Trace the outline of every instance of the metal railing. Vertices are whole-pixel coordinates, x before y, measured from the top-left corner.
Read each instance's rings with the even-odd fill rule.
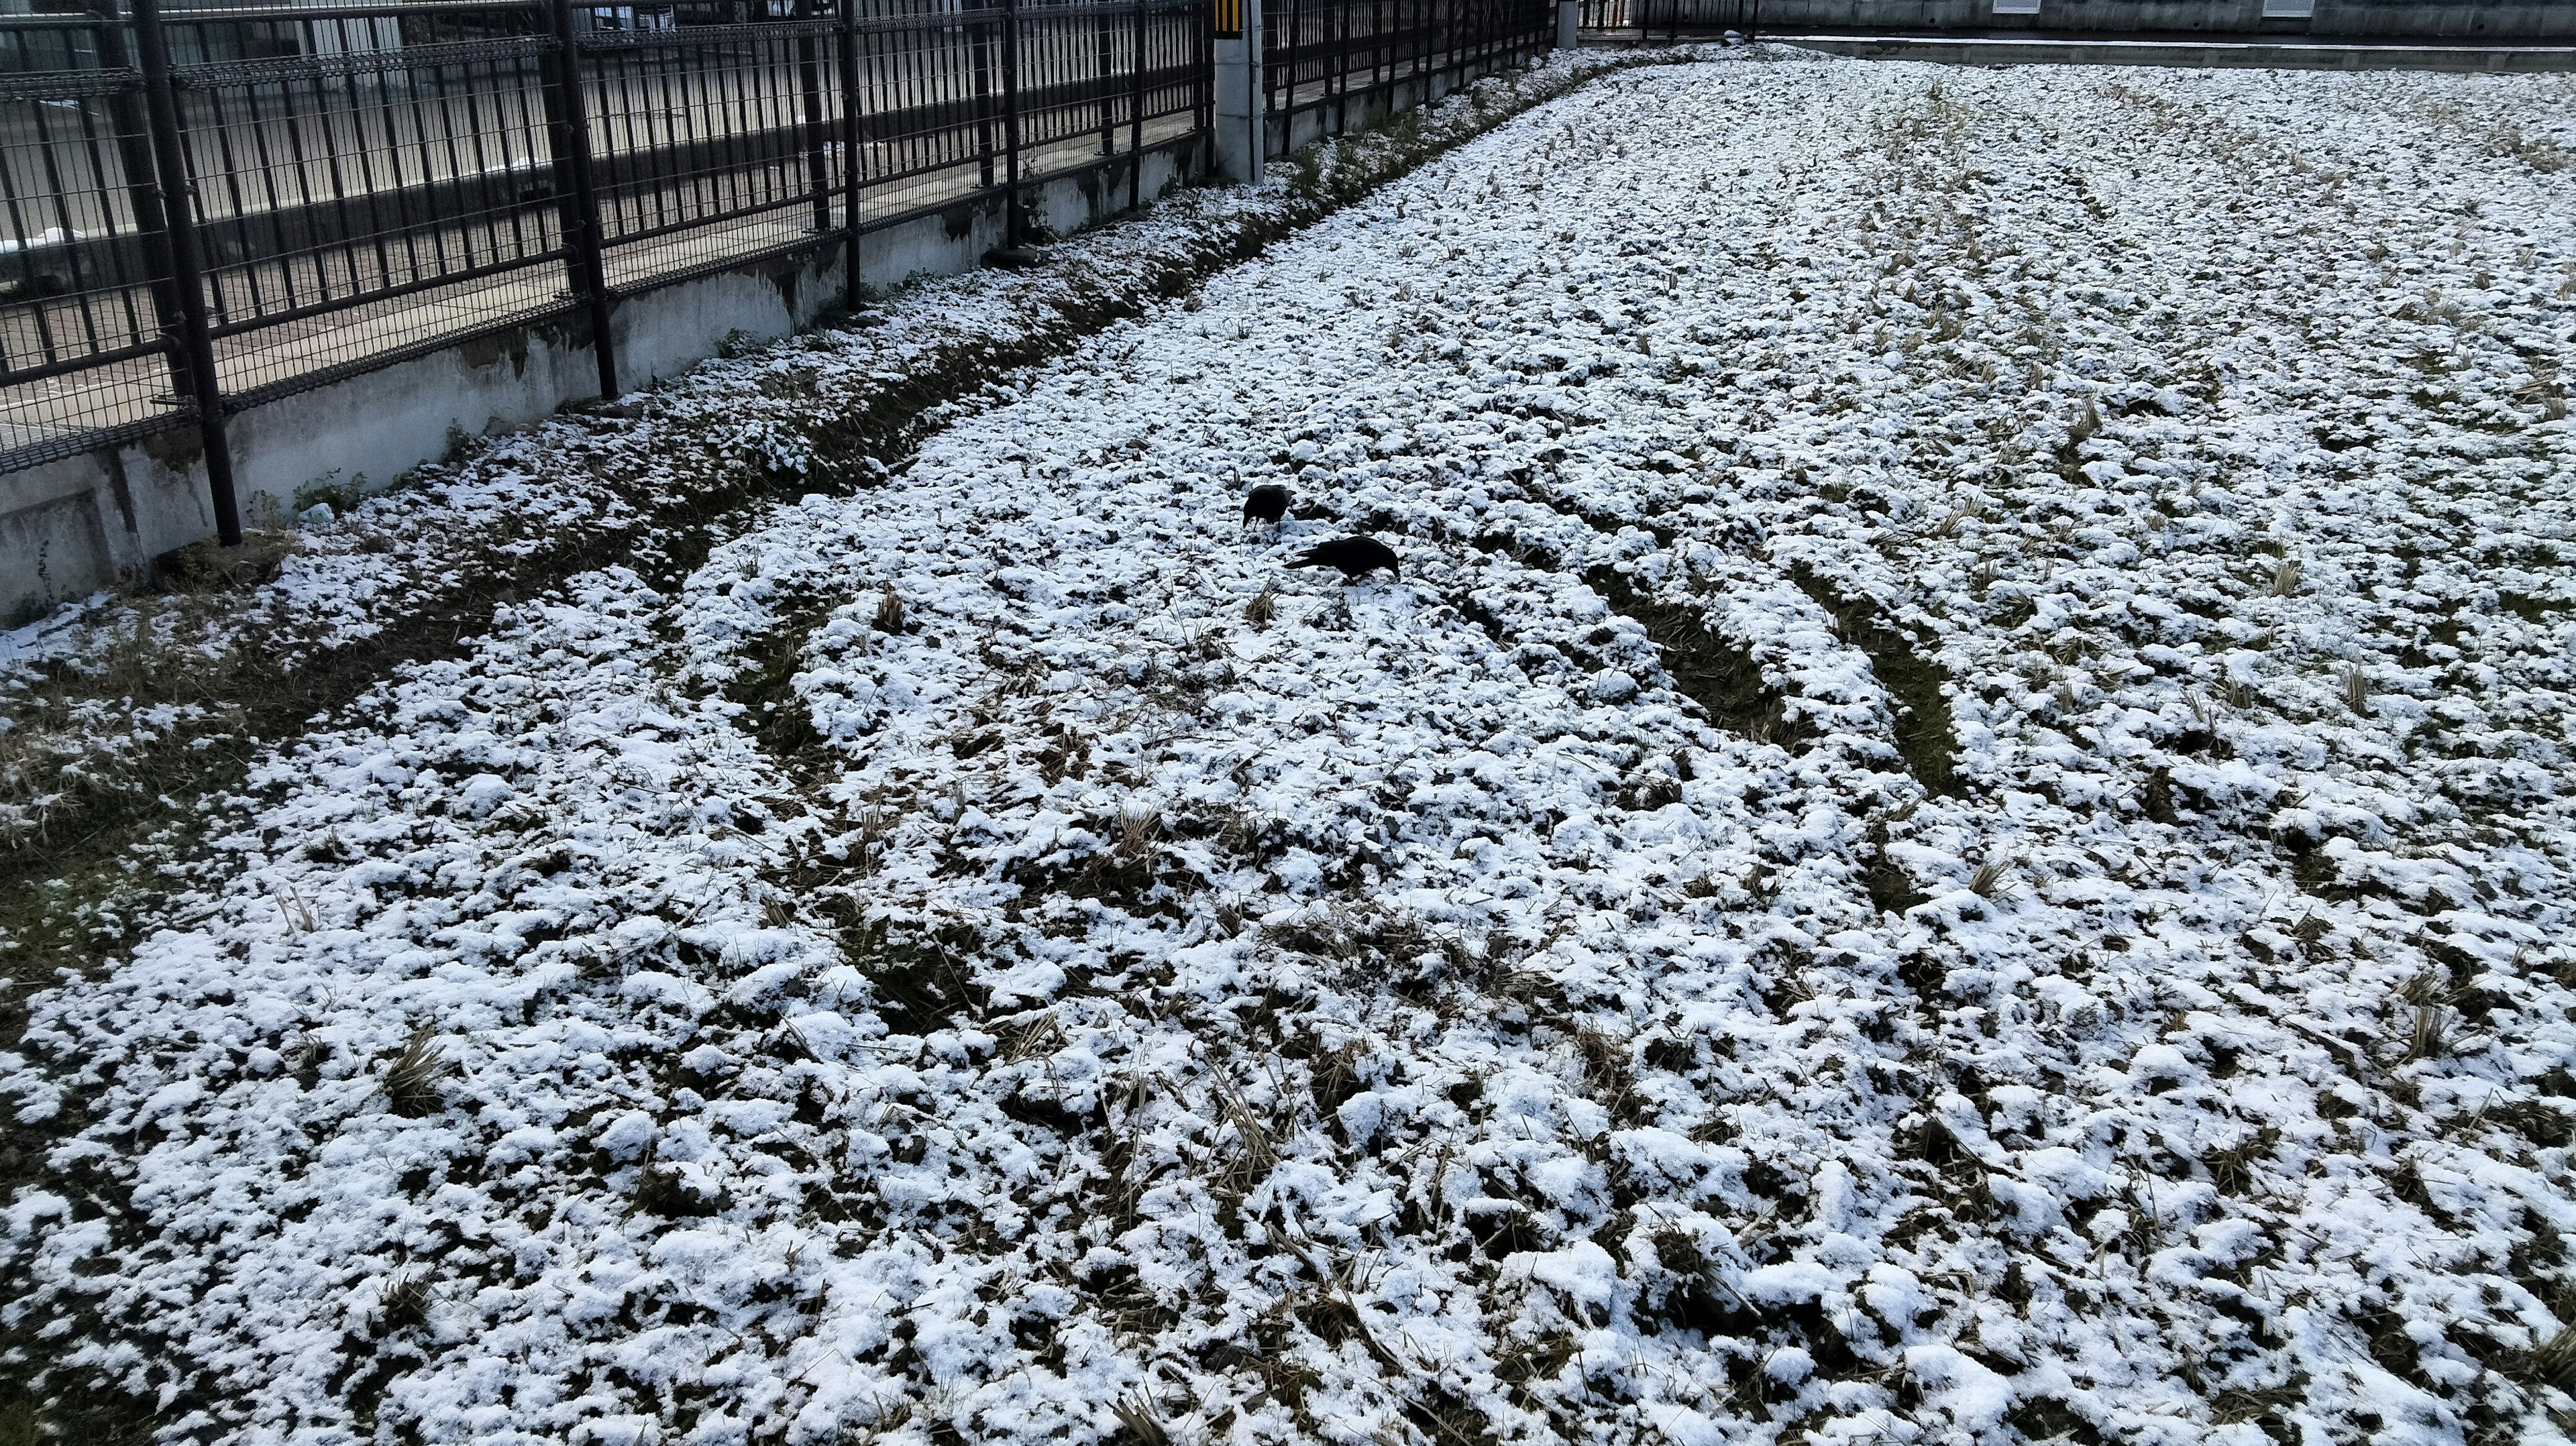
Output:
[[[0,16],[0,472],[183,426],[200,428],[221,537],[239,540],[223,420],[245,408],[516,327],[552,323],[595,351],[603,394],[619,390],[609,317],[617,299],[722,270],[839,247],[854,280],[860,235],[931,214],[1003,201],[1008,241],[1023,234],[1022,190],[1070,174],[1104,169],[1138,201],[1143,152],[1195,143],[1208,127],[1210,71],[1204,0],[712,0],[607,9],[554,0],[454,1],[159,12],[156,0],[131,0],[124,12]]]
[[[1267,0],[1262,12],[1264,108],[1283,147],[1298,114],[1313,113],[1322,134],[1340,134],[1388,100],[1399,85],[1429,86],[1435,76],[1457,84],[1465,75],[1531,59],[1553,43],[1556,0]]]
[[[1634,31],[1650,38],[1659,34],[1676,41],[1683,34],[1705,34],[1732,30],[1751,36],[1760,18],[1760,0],[1579,0],[1578,24],[1587,31]]]

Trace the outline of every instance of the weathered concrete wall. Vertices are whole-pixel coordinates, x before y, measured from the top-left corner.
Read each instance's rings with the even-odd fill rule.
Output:
[[[597,394],[597,365],[585,324],[558,322],[519,327],[244,411],[231,419],[231,442],[244,521],[255,529],[288,524],[299,492],[318,485],[381,487],[468,439],[513,429]],[[133,443],[110,446],[0,477],[0,626],[71,596],[148,577],[155,557],[215,531],[201,451],[194,429],[181,428]],[[634,389],[687,370],[734,337],[773,339],[808,325],[844,296],[843,251],[836,245],[797,259],[723,273],[623,299],[611,314],[621,387]],[[999,195],[861,237],[861,281],[888,288],[912,276],[967,271],[1004,238]],[[1130,191],[1124,169],[1103,169],[1033,188],[1030,216],[1064,233],[1124,211]],[[1184,149],[1147,151],[1136,188],[1148,202],[1176,176],[1203,174],[1205,160]]]
[[[1961,65],[2110,64],[2187,68],[2362,69],[2410,69],[2476,73],[2576,71],[2576,45],[2544,42],[2511,45],[2438,40],[2400,41],[2205,35],[2151,37],[1908,35],[1825,32],[1791,34],[1786,43],[1834,54]]]
[[[1996,0],[1760,0],[1755,20],[1762,30],[1781,31],[1816,28],[1867,30],[2015,30],[2133,34],[2214,32],[2234,34],[2417,38],[2556,39],[2576,36],[2576,0],[2476,0],[2472,3],[2442,3],[2438,0],[2312,0],[2312,16],[2266,15],[2266,0],[2039,0],[2035,11],[2023,4],[1999,11]],[[1744,6],[1737,0],[1679,0],[1683,26],[1705,28],[1742,27]],[[1660,0],[1631,0],[1631,14],[1652,14],[1652,24],[1663,24],[1671,13]],[[2300,8],[2275,2],[2274,12]]]

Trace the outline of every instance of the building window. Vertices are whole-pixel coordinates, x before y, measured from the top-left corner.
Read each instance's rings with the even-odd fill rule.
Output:
[[[2037,15],[2040,11],[2041,0],[1994,0],[1993,13],[2000,15]]]
[[[2262,17],[2268,19],[2308,19],[2313,17],[2314,0],[2263,0]]]

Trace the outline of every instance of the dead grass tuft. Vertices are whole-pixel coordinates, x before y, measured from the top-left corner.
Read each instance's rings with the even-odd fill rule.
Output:
[[[2400,1058],[2400,1063],[2437,1058],[2449,1051],[2449,1009],[2437,1003],[2426,1002],[2417,1005],[2406,1048]]]
[[[372,1320],[374,1330],[378,1336],[390,1335],[425,1324],[433,1298],[427,1273],[417,1270],[397,1270],[386,1278]]]
[[[383,1086],[395,1114],[405,1118],[424,1118],[439,1111],[444,1105],[443,1084],[451,1065],[436,1042],[431,1024],[424,1023],[414,1030],[401,1051],[385,1071]]]
[[[1170,1446],[1170,1435],[1154,1410],[1151,1403],[1140,1390],[1112,1402],[1110,1410],[1119,1423],[1121,1440],[1125,1446]]]
[[[1247,622],[1256,628],[1266,627],[1275,619],[1277,611],[1276,590],[1265,586],[1246,606],[1244,616]]]
[[[2005,860],[1989,860],[1978,865],[1969,879],[1968,886],[1971,892],[1981,898],[1994,899],[2009,897],[2018,888],[2010,879],[2012,864]]]
[[[2568,1326],[2524,1352],[2517,1374],[2530,1383],[2550,1387],[2571,1395],[2576,1395],[2576,1326]]]
[[[1112,856],[1121,866],[1133,866],[1151,857],[1164,832],[1164,818],[1160,809],[1149,803],[1122,807],[1118,817],[1119,837],[1112,850]]]

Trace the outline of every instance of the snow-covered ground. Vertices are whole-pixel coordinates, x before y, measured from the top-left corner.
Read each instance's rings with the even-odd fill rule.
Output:
[[[2576,86],[2566,78],[1938,69],[1777,54],[1602,79],[969,407],[882,485],[765,513],[671,592],[612,568],[516,606],[462,658],[412,667],[259,765],[224,878],[114,973],[40,996],[10,1087],[29,1129],[79,1094],[89,1117],[4,1217],[17,1320],[54,1320],[60,1361],[168,1395],[170,1434],[264,1441],[1428,1441],[1886,1439],[2561,1441],[2576,1415],[2568,1155],[2576,1079],[2570,742],[2576,447],[2561,375],[2576,349]],[[828,344],[725,363],[701,381],[772,399],[830,390]],[[1404,570],[1350,586],[1285,560],[1348,529],[1391,542]],[[1298,493],[1278,534],[1237,526],[1241,493],[1272,480]]]

